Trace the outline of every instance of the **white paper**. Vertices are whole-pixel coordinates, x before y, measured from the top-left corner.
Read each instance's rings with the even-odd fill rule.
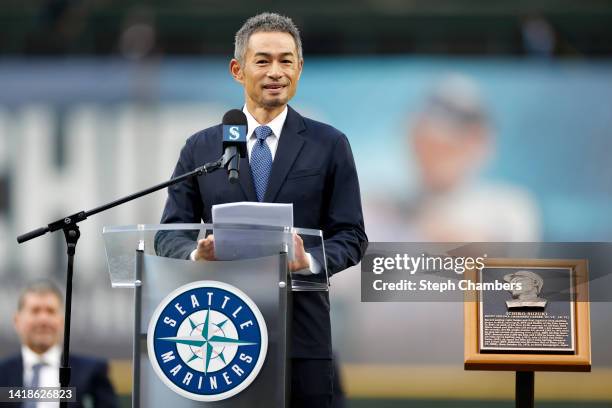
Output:
[[[215,255],[218,260],[225,260],[246,259],[277,254],[285,250],[289,251],[289,260],[293,255],[292,235],[281,231],[276,232],[267,230],[242,228],[236,229],[215,228],[213,224],[241,224],[258,226],[293,227],[293,204],[285,204],[248,202],[239,202],[216,205],[212,206],[213,231],[215,238]]]
[[[256,225],[266,225],[280,227],[293,227],[293,204],[264,203],[254,202],[236,202],[223,204],[213,205],[212,210],[212,215],[213,223],[226,223]]]

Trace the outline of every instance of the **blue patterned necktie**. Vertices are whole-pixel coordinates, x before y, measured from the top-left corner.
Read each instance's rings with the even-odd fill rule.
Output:
[[[264,198],[272,165],[272,154],[265,140],[269,136],[273,133],[270,127],[266,126],[260,126],[255,129],[255,134],[257,139],[251,153],[251,158],[250,165],[255,189],[258,201],[262,202]]]
[[[32,366],[32,378],[30,382],[29,387],[36,388],[40,386],[40,372],[43,367],[47,365],[46,363],[37,363]],[[36,408],[37,402],[32,401],[28,401],[23,404],[23,408]]]

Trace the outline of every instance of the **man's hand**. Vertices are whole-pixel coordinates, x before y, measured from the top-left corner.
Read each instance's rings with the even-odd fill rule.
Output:
[[[289,268],[290,272],[294,272],[310,268],[309,258],[305,251],[303,241],[299,235],[293,233],[294,255],[294,259],[289,261]]]
[[[217,260],[215,256],[214,247],[214,235],[210,234],[204,239],[199,239],[197,247],[193,254],[193,258],[195,261],[202,260],[213,261]]]

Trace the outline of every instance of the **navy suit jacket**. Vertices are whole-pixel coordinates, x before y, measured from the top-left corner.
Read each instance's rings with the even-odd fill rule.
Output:
[[[318,229],[323,230],[326,259],[329,273],[333,274],[356,264],[361,260],[367,246],[367,238],[364,227],[358,178],[352,153],[346,136],[331,126],[303,117],[289,106],[288,112],[272,166],[264,201],[275,203],[293,203],[295,227]],[[244,201],[257,201],[248,160],[240,160],[239,183],[229,184],[226,171],[219,171],[194,180],[171,185],[161,223],[187,223],[212,222],[211,211],[214,204]],[[293,296],[292,345],[292,358],[331,358],[331,331],[329,317],[329,298],[327,292],[295,292]],[[218,125],[199,132],[189,138],[181,152],[173,176],[184,174],[208,162],[217,160],[222,152],[222,126]],[[182,245],[175,239],[158,239],[156,243],[157,253],[187,260],[196,243]],[[313,251],[312,256],[317,257],[317,252]],[[321,265],[325,260],[317,259]]]
[[[84,397],[87,396],[92,400],[95,408],[115,408],[119,407],[116,395],[110,382],[108,376],[108,367],[105,361],[97,359],[75,355],[70,355],[71,375],[70,387],[76,387],[77,402],[67,404],[71,407],[82,407]],[[23,361],[20,353],[0,361],[0,386],[5,387],[23,387]],[[0,403],[0,407],[14,408],[18,408],[22,405],[18,403]]]

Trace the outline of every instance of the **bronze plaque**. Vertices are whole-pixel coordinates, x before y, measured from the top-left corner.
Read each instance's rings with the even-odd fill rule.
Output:
[[[518,267],[487,266],[480,271],[480,282],[504,282],[510,290],[480,292],[480,325],[479,329],[480,339],[479,347],[481,352],[526,352],[575,353],[575,325],[574,312],[573,269],[561,267],[522,266]]]

